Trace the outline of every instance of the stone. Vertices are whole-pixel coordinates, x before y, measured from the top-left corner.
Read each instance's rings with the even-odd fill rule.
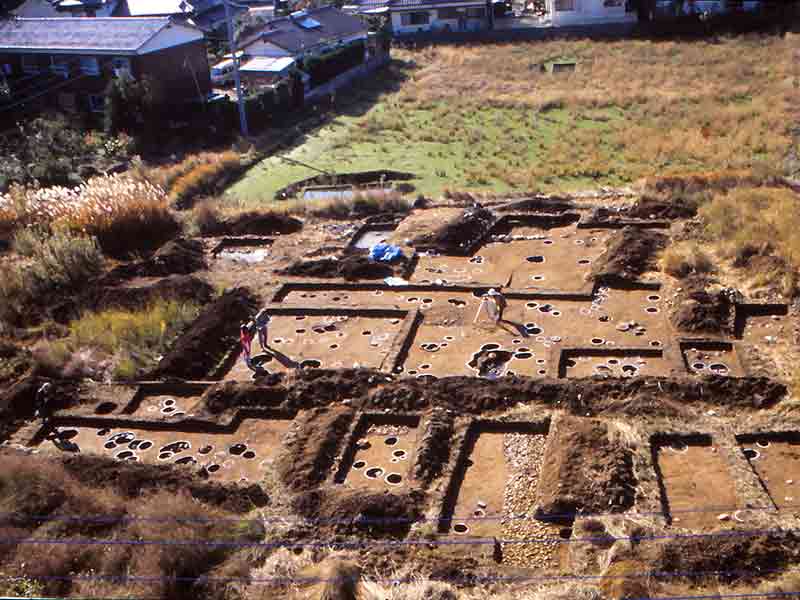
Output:
[[[716,518],[720,521],[726,521],[730,520],[731,516],[727,513],[722,513],[724,514],[721,514]]]

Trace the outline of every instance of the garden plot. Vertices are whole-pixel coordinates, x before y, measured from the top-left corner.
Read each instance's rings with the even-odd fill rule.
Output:
[[[334,369],[355,367],[380,368],[402,326],[403,319],[399,317],[392,318],[335,314],[325,315],[274,315],[270,324],[268,348],[262,352],[256,339],[253,343],[253,363],[271,372],[278,372],[301,368],[330,368]],[[250,380],[254,373],[245,365],[243,360],[238,360],[225,377],[226,380]]]
[[[477,323],[473,322],[479,307],[481,290],[469,291],[458,289],[415,287],[411,289],[382,287],[378,289],[324,286],[319,289],[289,289],[283,302],[313,306],[383,306],[402,309],[419,309],[423,317],[410,344],[403,366],[404,372],[412,376],[478,375],[485,377],[497,377],[510,373],[538,377],[548,375],[550,356],[561,344],[598,351],[634,347],[654,350],[645,359],[648,365],[636,364],[637,371],[663,373],[667,366],[656,358],[671,334],[661,311],[661,296],[652,290],[600,288],[591,300],[510,298],[502,322],[494,324],[483,315]],[[594,367],[587,366],[590,375]]]
[[[745,373],[733,344],[725,342],[697,341],[683,341],[680,345],[686,367],[689,372],[700,375],[743,376]]]
[[[528,423],[480,423],[472,427],[466,436],[460,457],[444,503],[440,531],[458,536],[504,539],[495,550],[495,558],[508,565],[547,569],[558,569],[566,546],[559,540],[570,537],[571,529],[539,521],[533,518],[538,482],[545,449],[546,428]],[[514,543],[515,540],[528,540],[528,543]],[[531,539],[544,540],[531,543]]]
[[[343,457],[335,481],[353,487],[364,487],[374,490],[395,490],[406,486],[411,466],[414,460],[419,421],[419,417],[387,416],[368,415],[360,420],[355,432],[350,446]]]
[[[539,289],[573,291],[585,288],[593,261],[603,253],[609,234],[609,230],[579,229],[574,224],[565,227],[547,228],[531,227],[514,227],[511,233],[494,235],[471,256],[463,257],[420,253],[417,266],[411,278],[413,283],[482,283],[519,289]]]
[[[779,509],[796,508],[800,502],[800,435],[794,434],[786,434],[770,436],[741,436],[740,441],[742,450],[749,463],[763,484],[775,505]]]
[[[48,428],[43,434],[39,448],[46,452],[76,452],[96,454],[123,461],[184,465],[193,469],[204,468],[211,478],[226,482],[249,481],[260,481],[269,469],[281,446],[282,440],[291,423],[291,419],[245,419],[236,425],[231,432],[165,430],[161,428],[130,428],[123,426],[101,428],[84,426],[56,426]]]
[[[734,482],[723,454],[724,450],[713,444],[711,438],[702,436],[698,438],[677,439],[653,445],[660,478],[663,505],[668,519],[678,527],[694,530],[714,529],[725,525],[726,521],[718,519],[721,514],[734,515],[738,505]]]

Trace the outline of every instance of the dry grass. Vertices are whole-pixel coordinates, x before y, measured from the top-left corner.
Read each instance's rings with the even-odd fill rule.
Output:
[[[117,379],[132,379],[155,366],[158,358],[181,331],[198,316],[200,308],[197,304],[179,302],[172,300],[159,300],[137,311],[120,310],[116,309],[87,314],[69,324],[70,336],[65,340],[49,344],[39,349],[36,359],[50,371],[60,371],[64,374],[76,374],[74,372],[107,378],[111,376]]]
[[[754,255],[772,255],[780,260],[770,272],[763,272],[758,275],[767,282],[779,281],[783,293],[789,297],[796,292],[798,276],[800,269],[800,200],[797,194],[786,188],[765,188],[741,187],[716,196],[701,208],[700,215],[705,220],[707,233],[718,243],[724,255],[747,262],[746,257]]]
[[[662,254],[661,259],[661,264],[663,271],[676,278],[682,278],[692,274],[704,274],[713,272],[715,268],[712,260],[709,256],[697,243],[687,241],[670,245]]]
[[[133,516],[148,519],[120,522],[58,520],[48,521],[19,519],[12,529],[4,527],[4,537],[63,538],[69,537],[132,540],[198,541],[198,544],[166,545],[46,545],[25,544],[0,547],[0,569],[25,578],[0,589],[0,593],[11,591],[23,581],[34,583],[42,595],[52,596],[197,598],[204,595],[192,583],[160,578],[178,577],[199,578],[221,565],[234,551],[229,547],[205,544],[209,541],[252,541],[261,537],[263,530],[250,522],[231,522],[229,514],[200,503],[187,495],[163,492],[137,497],[135,504],[115,490],[113,483],[100,488],[90,487],[66,472],[61,463],[51,460],[37,460],[19,455],[0,455],[0,509],[22,515],[32,515]],[[99,575],[145,577],[153,580],[140,581],[75,579],[69,582],[69,576]]]
[[[77,292],[85,284],[101,272],[104,259],[95,239],[66,231],[58,230],[51,235],[36,229],[27,229],[16,233],[14,247],[29,259],[25,261],[3,262],[0,266],[0,320],[16,324],[21,322],[33,305],[40,305],[48,299],[52,301],[56,293]]]
[[[218,153],[207,152],[191,155],[176,165],[148,170],[141,167],[137,168],[137,177],[153,184],[167,191],[171,201],[180,207],[189,207],[197,197],[207,196],[219,193],[228,184],[230,179],[238,174],[247,163],[247,158],[232,150]]]
[[[361,126],[371,136],[398,131],[419,142],[442,135],[478,148],[483,142],[481,135],[500,135],[505,159],[495,165],[502,179],[510,184],[534,186],[543,178],[620,174],[625,179],[654,174],[667,175],[692,170],[737,170],[766,169],[782,160],[791,145],[788,116],[792,111],[791,54],[797,35],[784,38],[760,36],[737,37],[711,42],[625,40],[601,43],[586,41],[560,41],[520,44],[431,47],[401,55],[419,65],[393,100],[397,109],[375,114]],[[544,130],[539,141],[548,151],[534,164],[513,165],[514,149],[529,140],[518,140],[515,129],[498,124],[499,132],[470,129],[463,115],[478,107],[529,111],[531,121],[541,121]],[[578,61],[578,69],[572,74],[553,75],[539,70],[538,65],[558,57],[570,57]],[[408,118],[409,111],[422,108],[434,111],[433,127],[421,128]],[[547,140],[547,125],[563,118],[570,127],[564,134]],[[487,159],[480,159],[477,170],[492,171]],[[598,136],[598,127],[607,128]]]
[[[16,186],[6,195],[0,195],[0,228],[13,229],[23,226],[50,227],[54,229],[66,229],[86,235],[95,236],[104,252],[112,256],[122,256],[151,249],[176,234],[179,228],[176,220],[169,210],[167,197],[162,189],[148,182],[141,181],[122,175],[93,178],[86,184],[74,189],[59,187],[43,189],[26,189]]]

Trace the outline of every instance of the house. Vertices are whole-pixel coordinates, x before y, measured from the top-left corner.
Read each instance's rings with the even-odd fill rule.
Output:
[[[492,1],[482,0],[357,0],[357,2],[344,7],[349,12],[366,16],[375,15],[388,15],[393,33],[397,35],[436,31],[478,31],[491,28],[492,20]]]
[[[117,8],[119,0],[27,0],[11,13],[18,18],[43,18],[66,17],[106,17],[111,16]]]
[[[584,25],[596,23],[614,23],[633,22],[637,21],[637,10],[635,2],[628,0],[546,0],[547,14],[551,25],[556,26]]]
[[[189,18],[193,13],[194,9],[193,4],[186,0],[118,0],[118,5],[112,16],[119,17],[139,17],[162,16],[171,16],[174,18]]]
[[[317,56],[353,43],[364,42],[368,36],[368,30],[359,18],[344,13],[332,6],[296,12],[286,17],[279,18],[268,22],[258,30],[239,42],[238,47],[246,56],[253,57],[259,56],[268,57],[292,57],[297,60],[311,56]]]
[[[51,104],[66,111],[99,112],[104,111],[104,93],[110,80],[115,77],[129,76],[137,80],[147,78],[161,96],[169,97],[170,104],[205,101],[211,89],[204,34],[196,28],[183,23],[176,23],[167,17],[129,18],[119,17],[99,18],[70,18],[21,19],[15,18],[0,22],[0,71],[11,93],[5,108]]]

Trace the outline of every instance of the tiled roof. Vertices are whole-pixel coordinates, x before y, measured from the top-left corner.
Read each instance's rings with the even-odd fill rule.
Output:
[[[396,9],[396,8],[405,9],[440,4],[455,5],[462,4],[466,6],[485,6],[485,0],[390,0],[390,4],[391,8]]]
[[[28,50],[89,50],[134,52],[170,23],[169,17],[136,18],[56,18],[34,19],[12,19],[0,22],[0,49]]]
[[[243,48],[262,38],[292,53],[298,53],[305,49],[313,47],[328,40],[345,38],[352,35],[367,32],[366,28],[359,18],[345,13],[333,7],[329,6],[305,11],[305,16],[297,18],[285,17],[271,21],[246,39],[239,42],[239,47]],[[320,27],[302,27],[299,23],[309,18],[319,23]]]

